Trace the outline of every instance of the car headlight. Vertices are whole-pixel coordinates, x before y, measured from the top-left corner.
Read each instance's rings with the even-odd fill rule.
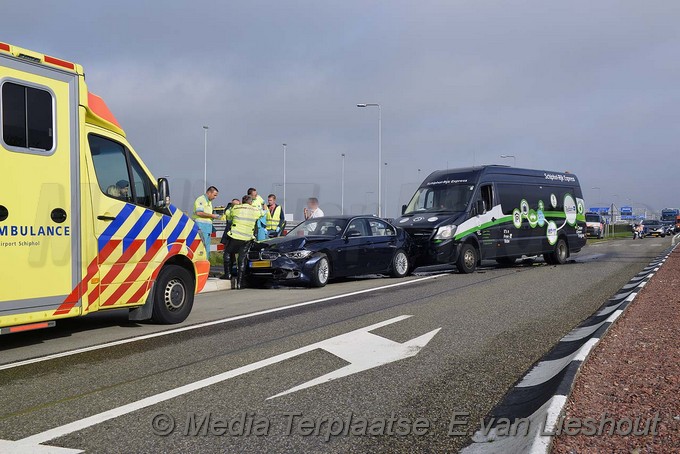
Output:
[[[446,225],[438,228],[437,232],[434,238],[436,240],[444,240],[451,239],[454,235],[456,231],[457,227],[456,225]]]
[[[299,251],[289,252],[284,254],[287,258],[296,259],[303,259],[309,257],[312,253],[312,251],[306,250],[303,250]]]

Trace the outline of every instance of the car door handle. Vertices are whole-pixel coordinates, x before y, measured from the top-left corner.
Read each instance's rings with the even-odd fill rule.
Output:
[[[115,216],[101,215],[100,215],[96,217],[98,220],[107,221],[113,221],[117,218]]]
[[[496,220],[495,216],[494,218],[493,216],[491,219],[492,222],[495,222]]]

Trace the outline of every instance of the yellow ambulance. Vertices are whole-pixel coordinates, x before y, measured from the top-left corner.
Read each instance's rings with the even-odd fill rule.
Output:
[[[0,334],[54,326],[56,319],[79,316],[101,310],[128,308],[131,320],[153,320],[159,323],[178,323],[186,319],[192,308],[194,296],[205,285],[210,267],[196,224],[169,201],[169,185],[165,178],[155,179],[127,141],[125,133],[102,99],[88,91],[82,66],[0,42],[0,241]]]

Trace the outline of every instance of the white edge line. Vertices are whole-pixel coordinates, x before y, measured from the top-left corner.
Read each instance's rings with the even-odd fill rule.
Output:
[[[6,364],[0,366],[0,371],[74,355],[125,344],[193,330],[273,313],[320,303],[343,298],[411,284],[428,280],[441,276],[442,275],[433,275],[407,281],[328,297],[260,311],[182,327],[143,335],[77,349],[34,358]]]

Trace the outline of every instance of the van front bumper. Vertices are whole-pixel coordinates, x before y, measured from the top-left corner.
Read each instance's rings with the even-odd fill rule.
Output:
[[[451,264],[456,262],[460,254],[461,245],[462,244],[452,239],[447,240],[433,240],[426,245],[419,246],[416,259],[416,266],[425,266],[447,264]]]

